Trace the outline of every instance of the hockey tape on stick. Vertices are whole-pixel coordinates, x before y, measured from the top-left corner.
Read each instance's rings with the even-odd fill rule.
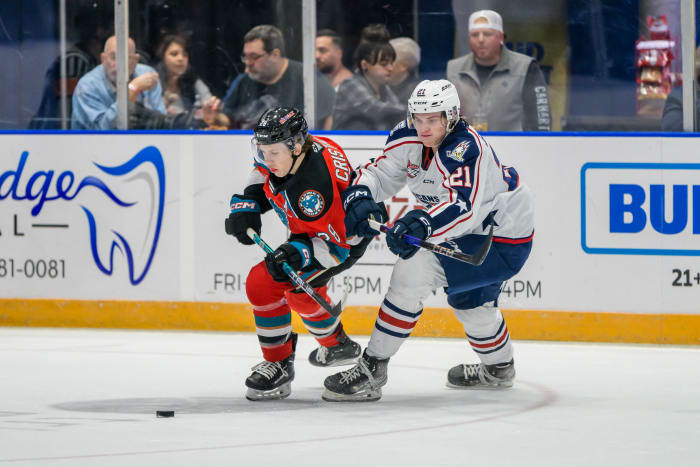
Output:
[[[297,287],[301,289],[323,308],[330,313],[334,318],[341,314],[343,306],[343,302],[342,300],[334,306],[330,304],[322,297],[303,279],[285,262],[282,262],[282,268],[287,275]],[[252,228],[248,228],[246,232],[249,237],[268,254],[272,254],[274,251]]]
[[[445,256],[476,266],[481,265],[488,254],[492,242],[493,232],[493,223],[491,223],[489,233],[486,239],[475,254],[470,255],[457,250],[445,247],[428,242],[407,234],[401,234],[400,237],[409,244],[425,249],[429,250],[437,254]],[[371,228],[382,232],[386,234],[392,229],[370,218],[368,221]]]

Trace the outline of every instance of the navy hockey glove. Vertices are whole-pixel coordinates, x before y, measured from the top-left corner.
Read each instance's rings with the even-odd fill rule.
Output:
[[[281,245],[272,253],[267,255],[265,259],[266,266],[269,273],[276,282],[286,282],[290,281],[289,276],[283,271],[282,263],[286,262],[294,271],[298,271],[312,263],[313,253],[312,245],[310,241],[297,238]]]
[[[401,218],[397,220],[391,230],[386,233],[386,239],[387,245],[391,252],[403,259],[407,259],[411,257],[418,251],[419,247],[408,244],[405,240],[401,238],[401,234],[407,234],[424,240],[432,236],[433,228],[432,218],[425,210],[416,210],[411,211]]]
[[[231,211],[228,218],[225,221],[225,230],[227,234],[235,236],[239,242],[245,245],[251,245],[255,242],[247,236],[247,228],[252,228],[256,233],[260,234],[261,228],[261,212],[259,203],[250,197],[243,195],[233,195],[231,199],[230,206]]]
[[[364,237],[374,237],[380,233],[370,227],[367,219],[371,216],[380,223],[385,221],[382,215],[382,209],[374,200],[368,187],[363,185],[356,185],[348,188],[341,194],[343,205],[346,215],[344,221],[346,229],[346,236],[358,235]]]

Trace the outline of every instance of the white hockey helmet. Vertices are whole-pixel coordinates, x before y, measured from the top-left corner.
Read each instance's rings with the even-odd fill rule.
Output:
[[[454,128],[459,120],[460,116],[460,101],[455,86],[448,80],[442,79],[440,80],[425,80],[419,83],[413,91],[408,101],[408,113],[409,125],[413,127],[413,114],[418,113],[422,113],[443,112],[447,120],[447,133],[451,132]]]

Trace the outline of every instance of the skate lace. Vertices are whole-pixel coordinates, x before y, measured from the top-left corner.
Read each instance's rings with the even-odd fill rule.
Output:
[[[278,370],[284,372],[279,362],[273,362],[263,361],[257,365],[252,368],[253,371],[258,373],[262,375],[269,380],[273,379]]]
[[[464,374],[467,379],[473,378],[479,376],[479,371],[482,367],[479,365],[472,365],[466,364],[468,365],[464,365]]]
[[[342,372],[341,375],[340,383],[343,384],[351,383],[357,379],[362,375],[362,371],[359,363],[353,367],[349,370]]]
[[[343,384],[351,383],[361,377],[363,374],[367,376],[371,384],[373,384],[374,380],[370,370],[367,367],[364,358],[360,358],[359,363],[352,368],[341,373],[340,383]]]

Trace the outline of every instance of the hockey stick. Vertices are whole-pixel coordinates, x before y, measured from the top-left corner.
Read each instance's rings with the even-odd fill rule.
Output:
[[[492,242],[493,232],[493,223],[491,223],[489,233],[486,239],[475,254],[470,255],[454,249],[452,249],[428,242],[407,234],[401,234],[401,238],[409,244],[415,246],[429,250],[437,254],[445,256],[476,266],[481,265],[488,254]],[[370,227],[386,234],[391,229],[385,225],[378,222],[370,218],[368,220]]]
[[[282,262],[282,268],[295,285],[296,285],[301,289],[323,308],[334,317],[337,317],[341,314],[343,306],[343,300],[340,301],[334,306],[330,304],[322,297],[303,279],[285,262]],[[246,232],[249,237],[268,254],[272,254],[274,250],[251,228],[248,228]]]
[[[347,301],[348,296],[351,288],[349,284],[345,284],[344,290],[343,294],[338,303],[342,304],[340,308],[343,308]],[[329,269],[323,269],[318,271],[314,274],[308,277],[305,281],[307,284],[311,285],[315,279],[325,273]],[[298,285],[294,290],[301,290]]]

